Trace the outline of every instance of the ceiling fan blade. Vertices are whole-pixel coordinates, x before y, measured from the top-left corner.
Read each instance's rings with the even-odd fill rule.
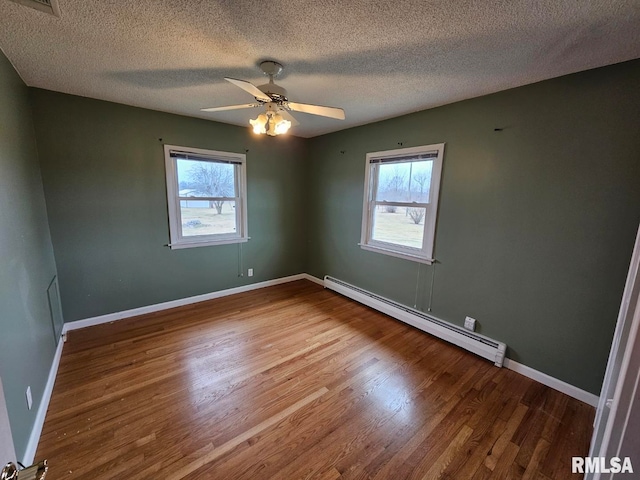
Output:
[[[288,111],[283,108],[280,108],[278,112],[283,118],[291,122],[291,126],[293,127],[299,125],[299,123]]]
[[[242,80],[226,77],[225,76],[225,80],[226,80],[244,90],[256,98],[256,99],[261,100],[266,102],[270,102],[271,98],[255,86],[249,82]]]
[[[262,104],[257,103],[253,103],[251,104],[234,105],[226,106],[216,107],[204,108],[200,111],[209,112],[223,111],[230,110],[241,109],[252,108],[260,106]]]
[[[330,107],[306,104],[292,102],[288,102],[288,105],[291,110],[306,113],[328,117],[343,120],[345,119],[345,114],[343,109],[335,107]]]

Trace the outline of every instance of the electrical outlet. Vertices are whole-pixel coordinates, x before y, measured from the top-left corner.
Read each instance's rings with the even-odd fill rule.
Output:
[[[26,397],[28,409],[30,410],[32,409],[33,401],[32,397],[31,388],[29,385],[26,391]]]
[[[476,320],[473,318],[468,316],[465,318],[464,327],[466,329],[467,329],[471,331],[475,331],[476,325]]]
[[[251,277],[253,276],[253,268],[249,268],[248,271],[248,276]]]

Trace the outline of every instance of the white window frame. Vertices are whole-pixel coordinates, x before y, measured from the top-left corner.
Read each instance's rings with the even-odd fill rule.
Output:
[[[176,249],[238,243],[249,241],[248,232],[246,188],[246,154],[216,151],[182,146],[164,145],[166,179],[170,234],[170,241],[169,245],[172,249]],[[205,161],[209,158],[211,162],[233,163],[235,167],[234,177],[236,192],[236,197],[180,197],[177,170],[177,158],[171,156],[171,152],[196,156],[198,160]],[[182,236],[181,200],[196,200],[234,200],[236,213],[236,232],[232,233],[191,236]]]
[[[368,153],[366,157],[365,182],[361,236],[360,245],[362,249],[431,265],[435,261],[433,253],[443,158],[445,143],[436,144]],[[437,154],[433,159],[431,183],[429,191],[429,203],[375,201],[378,180],[377,175],[380,160],[392,161],[397,158],[433,153]],[[374,213],[377,205],[388,205],[411,208],[425,208],[423,243],[421,248],[416,248],[393,243],[385,242],[373,239]]]

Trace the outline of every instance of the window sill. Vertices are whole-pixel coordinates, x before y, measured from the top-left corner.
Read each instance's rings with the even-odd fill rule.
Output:
[[[210,246],[241,243],[246,243],[251,237],[245,237],[243,238],[233,238],[217,240],[193,241],[184,241],[175,243],[171,243],[167,245],[172,249],[179,249]]]
[[[434,263],[436,259],[422,257],[417,255],[412,255],[407,253],[401,252],[364,244],[360,243],[358,245],[363,249],[369,251],[384,254],[395,257],[416,262],[430,265]]]

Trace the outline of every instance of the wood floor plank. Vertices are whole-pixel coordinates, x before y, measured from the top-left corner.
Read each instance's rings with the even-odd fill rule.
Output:
[[[491,480],[505,480],[514,478],[509,473],[517,455],[519,450],[519,446],[513,443],[509,442],[505,447],[489,478]]]
[[[324,387],[299,401],[275,415],[228,441],[218,447],[212,446],[208,452],[199,452],[195,459],[177,470],[172,471],[170,475],[166,476],[167,480],[180,480],[189,476],[195,471],[234,449],[236,447],[262,431],[284,419],[298,410],[316,400],[329,391]]]
[[[460,455],[462,449],[467,440],[471,437],[474,431],[465,424],[456,435],[451,442],[448,443],[447,447],[443,452],[436,460],[425,474],[420,473],[422,480],[432,480],[441,478],[444,471],[455,458]]]
[[[482,461],[488,456],[500,433],[510,430],[500,416],[505,410],[514,411],[516,400],[505,396],[495,388],[482,406],[469,421],[466,425],[471,428],[473,433],[463,446],[464,450],[451,460],[438,477],[443,479],[470,478],[477,469]]]
[[[537,443],[529,462],[523,475],[522,480],[533,480],[541,465],[544,460],[545,459],[550,447],[550,443],[544,438],[540,438]]]
[[[369,479],[570,479],[571,455],[587,455],[593,408],[509,370],[494,367],[491,363],[307,281],[298,281],[70,332],[64,350],[36,458],[49,460],[51,479],[113,479],[283,479],[310,478],[326,480]]]

